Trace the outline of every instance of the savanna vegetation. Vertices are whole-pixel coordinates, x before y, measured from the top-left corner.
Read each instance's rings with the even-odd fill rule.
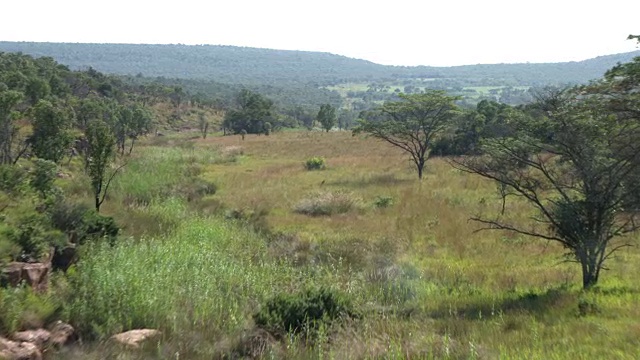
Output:
[[[206,100],[182,88],[158,82],[139,83],[90,70],[74,72],[50,59],[3,52],[0,61],[0,264],[52,262],[52,275],[44,289],[4,280],[0,292],[0,336],[46,326],[57,320],[72,324],[80,341],[45,353],[51,359],[234,359],[238,358],[433,359],[496,359],[639,358],[640,306],[638,232],[640,161],[640,58],[611,68],[601,80],[572,88],[548,87],[531,92],[532,101],[515,107],[488,98],[466,106],[457,94],[440,89],[399,92],[360,111],[339,109],[324,100],[307,109],[282,107],[266,95],[246,88],[236,92],[227,105]],[[109,340],[118,332],[144,328],[160,329],[162,335],[133,350]]]

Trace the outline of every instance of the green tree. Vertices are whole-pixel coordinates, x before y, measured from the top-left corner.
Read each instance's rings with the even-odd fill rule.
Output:
[[[101,120],[91,121],[88,127],[86,135],[88,144],[87,160],[88,166],[88,174],[91,180],[92,185],[96,211],[99,212],[101,206],[105,200],[110,184],[117,173],[124,165],[120,166],[111,173],[108,177],[107,172],[115,157],[115,151],[116,140],[111,130],[107,124]]]
[[[353,134],[365,133],[382,140],[409,153],[418,173],[418,177],[422,180],[424,167],[430,153],[431,148],[439,136],[447,129],[458,114],[458,108],[455,102],[459,97],[448,96],[444,91],[436,91],[432,90],[425,93],[407,95],[399,93],[400,101],[387,102],[376,110],[362,113],[357,127],[353,129]]]
[[[68,152],[72,141],[72,138],[69,132],[70,121],[68,112],[46,100],[41,100],[32,108],[33,120],[33,133],[29,139],[29,142],[35,156],[55,163],[59,163]]]
[[[131,154],[136,140],[141,136],[148,134],[151,130],[153,122],[153,116],[150,111],[146,108],[137,104],[132,107],[132,115],[129,123],[127,126],[128,131],[127,135],[131,142],[128,153]]]
[[[17,91],[5,90],[0,90],[0,164],[14,164],[27,149],[27,145],[25,141],[20,141],[20,129],[16,124],[16,120],[19,112],[15,111],[16,106],[20,103],[23,97],[22,93]]]
[[[228,111],[223,122],[223,127],[230,130],[234,133],[238,134],[241,130],[245,130],[247,133],[260,134],[264,132],[264,123],[272,120],[274,111],[273,106],[273,102],[259,94],[244,89],[236,96],[236,108]]]
[[[600,92],[597,87],[576,89],[566,101],[552,106],[546,117],[535,120],[519,117],[515,133],[509,136],[486,139],[483,146],[485,156],[467,157],[453,162],[457,168],[493,180],[499,185],[504,203],[509,196],[525,200],[536,213],[530,226],[515,224],[501,217],[491,218],[477,216],[472,219],[492,229],[508,230],[536,238],[558,242],[567,250],[568,259],[581,264],[583,288],[588,289],[597,283],[604,264],[616,250],[630,244],[613,240],[639,229],[636,209],[630,209],[625,204],[628,194],[640,192],[640,183],[630,181],[640,167],[640,121],[611,109],[621,99],[608,91],[614,88],[607,85],[607,92]]]
[[[317,120],[322,126],[325,131],[328,132],[335,126],[337,118],[336,115],[336,109],[329,104],[322,104],[316,118]]]
[[[52,161],[41,159],[35,159],[33,162],[33,169],[31,174],[30,183],[29,181],[31,187],[38,192],[42,199],[46,198],[53,188],[57,173],[57,165]]]

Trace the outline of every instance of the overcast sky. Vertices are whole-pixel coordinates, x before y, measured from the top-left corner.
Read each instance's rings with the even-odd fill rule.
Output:
[[[0,41],[34,41],[112,43],[215,44],[296,50],[323,51],[393,65],[429,65],[440,66],[483,63],[550,62],[581,60],[601,55],[638,50],[637,43],[625,39],[630,34],[640,34],[640,0],[530,0],[457,0],[424,1],[410,0],[365,1],[355,0],[244,0],[206,1],[184,0],[172,1],[154,0],[2,0],[0,22]]]

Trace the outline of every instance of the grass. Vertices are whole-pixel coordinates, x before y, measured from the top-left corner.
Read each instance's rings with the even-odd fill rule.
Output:
[[[406,156],[385,144],[344,132],[277,132],[268,137],[248,136],[244,142],[233,136],[202,139],[171,137],[172,146],[148,143],[141,146],[123,174],[119,176],[104,210],[125,224],[124,237],[116,247],[98,244],[86,249],[70,280],[74,290],[62,313],[86,334],[97,339],[60,358],[177,358],[204,359],[261,355],[277,358],[326,358],[349,359],[388,358],[510,359],[639,358],[640,299],[636,276],[640,271],[640,253],[635,247],[623,250],[610,262],[597,291],[582,293],[578,266],[560,261],[563,250],[556,245],[505,232],[476,232],[478,225],[467,220],[472,215],[496,216],[501,206],[494,184],[452,169],[443,159],[430,159],[424,181],[419,181]],[[278,341],[258,329],[251,318],[267,299],[304,288],[329,287],[343,292],[363,316],[358,319],[348,319],[319,330],[318,341],[309,345],[301,334]],[[155,327],[163,330],[163,338],[139,353],[123,352],[103,341],[115,332],[138,327]],[[359,211],[332,211],[323,216],[309,216],[292,211],[311,194],[348,194],[348,199],[358,199]],[[206,213],[194,209],[210,200],[247,214],[261,214],[261,233],[254,232],[244,219],[230,220],[216,212]],[[194,178],[215,184],[218,191],[191,202],[180,190]],[[524,203],[508,203],[506,214],[514,222],[527,223],[532,212]],[[324,171],[307,171],[301,164],[311,156],[323,156],[332,166]],[[374,204],[382,198],[392,199],[392,206],[376,208]]]

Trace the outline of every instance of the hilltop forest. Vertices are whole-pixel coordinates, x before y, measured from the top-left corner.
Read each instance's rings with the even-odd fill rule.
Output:
[[[640,220],[640,59],[637,52],[562,64],[479,65],[447,68],[385,66],[329,54],[211,46],[1,43],[0,51],[0,358],[12,359],[373,359],[511,359],[640,358],[639,238]]]

